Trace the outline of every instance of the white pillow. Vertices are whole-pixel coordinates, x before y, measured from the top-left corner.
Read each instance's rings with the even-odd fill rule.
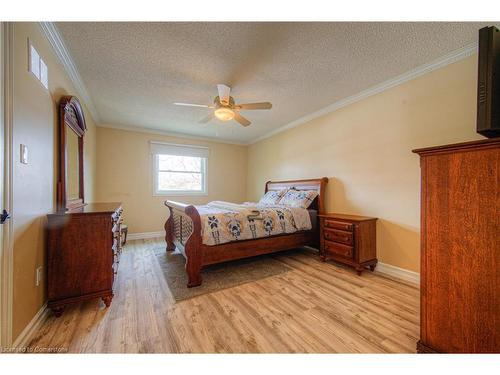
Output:
[[[286,189],[282,189],[284,190],[271,190],[264,194],[258,203],[258,204],[263,205],[273,205],[278,204],[278,203],[284,194],[286,193]]]
[[[303,191],[291,189],[286,191],[279,201],[279,205],[285,205],[291,207],[308,208],[314,200],[318,195],[318,192],[314,190],[303,190]]]

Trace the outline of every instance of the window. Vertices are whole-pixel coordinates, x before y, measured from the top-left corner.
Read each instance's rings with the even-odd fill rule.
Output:
[[[28,39],[29,55],[29,69],[34,75],[42,84],[48,90],[48,69],[46,64],[30,41]]]
[[[179,145],[168,144],[156,142],[151,142],[151,149],[153,158],[154,192],[155,195],[203,195],[207,193],[206,183],[207,177],[207,171],[208,149],[203,147]]]

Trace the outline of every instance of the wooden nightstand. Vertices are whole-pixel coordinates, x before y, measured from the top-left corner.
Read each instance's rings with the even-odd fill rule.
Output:
[[[320,256],[322,261],[329,259],[354,267],[360,276],[365,267],[369,267],[372,272],[377,264],[376,251],[376,222],[377,218],[342,214],[329,213],[320,215]]]

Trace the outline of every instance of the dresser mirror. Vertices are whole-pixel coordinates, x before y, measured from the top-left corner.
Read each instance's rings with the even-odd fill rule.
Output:
[[[61,100],[59,106],[59,129],[58,133],[59,145],[59,165],[57,191],[57,207],[58,211],[64,211],[76,209],[85,205],[84,200],[84,163],[83,154],[84,136],[86,129],[85,121],[82,109],[78,99],[74,96],[64,96]]]
[[[78,152],[79,142],[80,137],[71,129],[67,129],[66,134],[66,160],[67,164],[66,168],[67,172],[67,178],[66,195],[67,201],[72,201],[76,200],[80,198],[79,193],[79,156]]]

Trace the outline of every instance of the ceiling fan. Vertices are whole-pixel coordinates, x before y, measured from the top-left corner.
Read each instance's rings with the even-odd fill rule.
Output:
[[[236,104],[233,97],[230,94],[230,87],[223,84],[218,84],[217,87],[219,95],[215,97],[213,105],[208,105],[185,103],[174,103],[175,105],[184,106],[201,107],[215,110],[198,122],[202,123],[206,123],[213,119],[214,117],[222,121],[226,121],[235,120],[243,126],[248,126],[252,123],[238,112],[241,110],[258,110],[271,109],[273,105],[269,102],[250,103],[240,104]]]

